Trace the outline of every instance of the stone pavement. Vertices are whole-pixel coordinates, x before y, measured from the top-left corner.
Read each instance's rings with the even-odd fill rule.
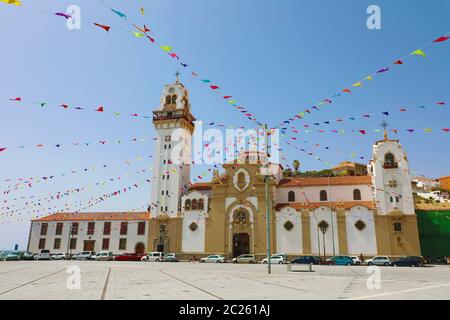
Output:
[[[437,266],[421,268],[399,267],[380,267],[380,289],[368,289],[367,282],[369,275],[365,266],[314,266],[314,272],[306,272],[308,266],[295,266],[292,272],[287,271],[286,265],[274,265],[272,275],[267,275],[267,266],[259,264],[253,265],[179,263],[111,262],[79,261],[14,261],[0,263],[0,299],[92,299],[96,300],[105,299],[227,299],[239,300],[292,299],[450,299],[450,266]],[[67,284],[68,280],[73,280],[74,274],[66,273],[75,267],[80,269],[80,287],[69,289]],[[370,284],[377,284],[370,280]],[[76,283],[72,281],[69,285]]]

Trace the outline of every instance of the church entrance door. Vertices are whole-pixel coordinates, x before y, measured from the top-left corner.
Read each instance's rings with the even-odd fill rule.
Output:
[[[233,236],[233,257],[236,257],[243,254],[249,254],[250,252],[250,238],[248,233],[235,233]]]

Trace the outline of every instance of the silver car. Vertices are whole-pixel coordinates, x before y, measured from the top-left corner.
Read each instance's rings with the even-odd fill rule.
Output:
[[[71,258],[74,260],[92,260],[96,253],[92,251],[83,251],[76,254]]]
[[[374,257],[365,261],[368,266],[372,265],[385,266],[389,266],[391,263],[390,259],[386,256],[376,256]]]
[[[223,256],[219,255],[211,255],[207,257],[205,257],[200,259],[200,263],[225,263],[225,258]]]

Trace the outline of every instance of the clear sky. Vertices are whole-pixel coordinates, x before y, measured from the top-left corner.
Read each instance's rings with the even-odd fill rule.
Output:
[[[104,194],[144,180],[148,175],[139,174],[125,175],[150,166],[154,133],[151,121],[127,116],[132,113],[149,114],[157,106],[164,84],[173,82],[177,66],[176,61],[145,39],[132,37],[129,26],[97,0],[52,0],[40,1],[22,0],[22,8],[0,3],[0,113],[1,125],[0,146],[9,148],[0,153],[0,187],[2,191],[8,188],[7,178],[31,177],[57,175],[55,179],[6,195],[0,194],[1,201],[20,208],[26,205],[24,197],[37,199],[58,191],[93,185],[92,189],[40,207],[57,207]],[[450,0],[418,1],[383,1],[225,0],[143,0],[139,1],[106,1],[110,6],[127,14],[129,20],[149,26],[162,44],[169,45],[202,78],[208,78],[223,89],[221,93],[233,96],[261,121],[273,125],[336,93],[384,66],[450,31]],[[450,126],[450,41],[425,48],[426,58],[415,56],[361,88],[355,88],[353,94],[341,97],[304,120],[295,121],[296,125],[372,113],[390,112],[387,122],[400,130],[398,136],[407,151],[412,171],[432,177],[449,175],[450,135],[439,130]],[[334,165],[344,160],[369,161],[372,143],[382,135],[374,132],[382,120],[381,116],[334,124],[322,129],[367,129],[367,134],[301,133],[295,143],[298,147],[311,150],[321,157],[320,161],[284,144],[282,148],[288,161],[300,159],[303,170],[325,169],[324,160]],[[190,91],[194,116],[205,122],[216,122],[239,126],[253,125],[205,85],[185,72],[180,78]],[[0,249],[11,249],[15,243],[26,246],[31,214],[8,214],[8,209],[1,209]],[[132,192],[104,202],[90,209],[98,211],[123,211],[141,207],[150,201],[150,185],[146,184]],[[66,10],[72,3],[81,7],[81,30],[67,30],[64,18],[52,14]],[[366,9],[371,3],[381,7],[381,30],[368,30]],[[83,106],[90,111],[64,110],[58,105]],[[109,33],[94,26],[92,22],[111,26]],[[15,104],[8,99],[19,96],[28,102]],[[72,146],[71,142],[91,142],[92,146]],[[91,112],[101,104],[106,114]],[[96,167],[85,173],[61,174]],[[146,141],[128,142],[132,138],[147,137]],[[142,18],[139,12],[141,2],[147,14]],[[193,177],[205,169],[201,167],[193,169]],[[46,102],[43,108],[28,101]],[[406,128],[416,128],[417,133],[407,133]],[[434,128],[432,133],[423,133],[423,128]],[[439,101],[446,101],[444,108],[434,104]],[[121,117],[115,117],[111,112],[121,112]],[[99,144],[98,140],[107,140],[106,146]],[[44,144],[42,150],[30,146]],[[94,186],[101,181],[108,181],[105,185]],[[416,107],[427,104],[426,110]],[[403,106],[408,112],[398,112]],[[109,181],[120,176],[121,180]],[[29,148],[16,149],[22,145]]]

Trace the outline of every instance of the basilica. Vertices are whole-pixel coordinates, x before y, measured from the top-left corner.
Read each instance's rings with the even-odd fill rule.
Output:
[[[156,134],[152,176],[151,201],[148,212],[76,213],[58,213],[32,221],[29,238],[28,250],[35,252],[45,249],[54,252],[110,250],[116,253],[132,252],[139,253],[156,251],[176,253],[182,258],[212,254],[220,254],[229,258],[248,253],[260,257],[265,256],[268,241],[273,253],[283,253],[291,256],[311,254],[330,255],[346,254],[370,256],[377,255],[397,256],[406,255],[420,255],[419,237],[407,155],[398,140],[390,140],[385,129],[384,139],[374,142],[371,161],[366,165],[350,168],[355,174],[320,177],[284,177],[282,165],[272,163],[266,190],[265,173],[262,169],[263,163],[267,163],[267,153],[248,151],[239,153],[236,159],[224,163],[220,171],[215,168],[211,181],[191,184],[191,161],[178,162],[173,157],[174,149],[190,146],[196,122],[191,110],[189,93],[185,86],[178,81],[165,86],[157,109],[153,111],[153,122]]]
[[[283,178],[282,165],[277,165],[269,180],[268,201],[266,201],[265,180],[261,172],[264,154],[255,152],[242,152],[236,160],[224,163],[222,173],[215,169],[211,182],[190,184],[190,162],[180,165],[172,163],[171,155],[174,142],[170,140],[174,131],[182,132],[185,143],[190,143],[195,124],[195,118],[192,114],[188,90],[178,81],[165,87],[157,110],[153,111],[153,121],[157,136],[153,168],[153,178],[148,239],[148,251],[174,252],[185,255],[221,254],[228,257],[249,253],[259,256],[266,255],[267,239],[271,244],[271,252],[291,255],[314,254],[331,255],[346,254],[371,256],[379,254],[392,256],[420,254],[419,238],[407,156],[399,140],[390,140],[385,129],[384,138],[373,145],[372,159],[363,175],[347,175],[309,178],[305,177]],[[269,208],[270,213],[268,222],[266,213]],[[268,223],[271,233],[266,233]]]

